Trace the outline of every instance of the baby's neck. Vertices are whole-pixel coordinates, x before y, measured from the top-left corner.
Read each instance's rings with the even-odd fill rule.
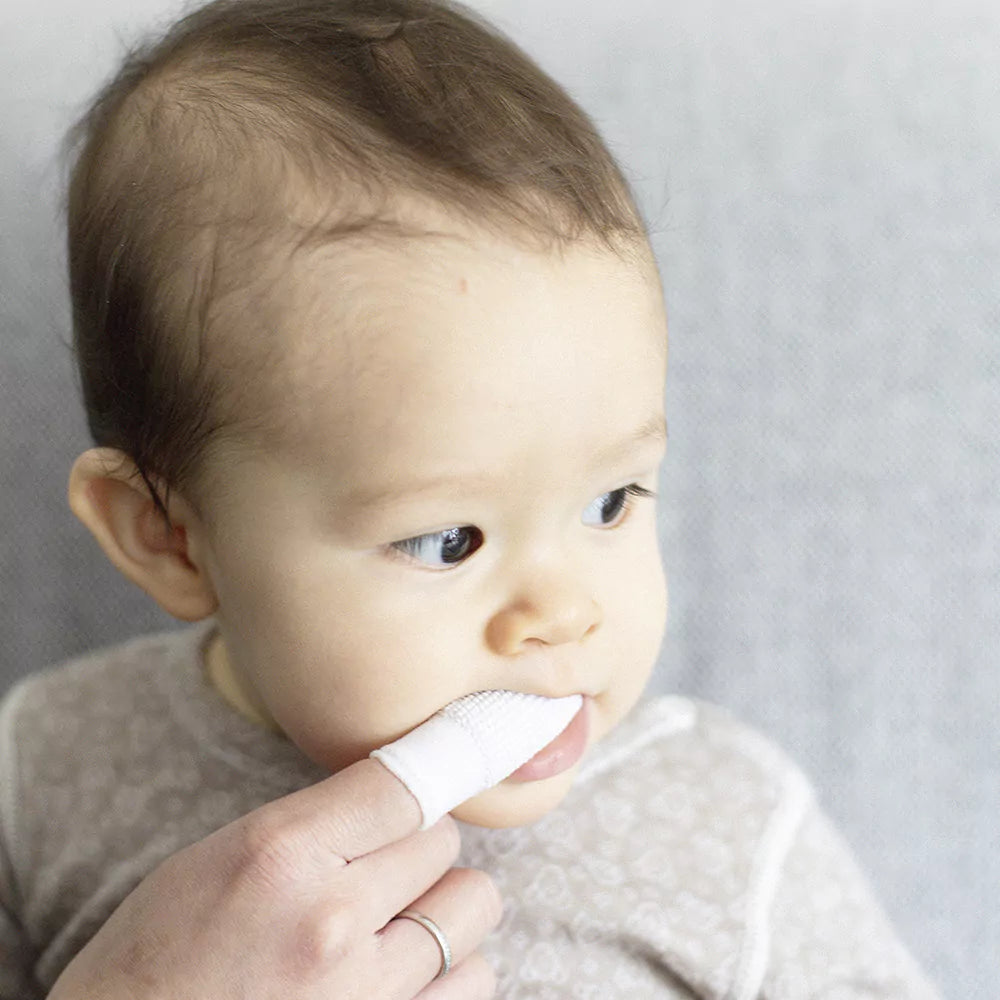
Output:
[[[244,683],[232,666],[221,632],[216,631],[212,636],[205,650],[204,659],[207,677],[212,686],[227,703],[239,714],[253,723],[272,732],[281,734],[281,729],[264,707],[258,707],[248,693]]]

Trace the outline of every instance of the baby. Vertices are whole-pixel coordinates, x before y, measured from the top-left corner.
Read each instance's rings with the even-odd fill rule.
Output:
[[[764,740],[712,708],[673,697],[639,703],[663,636],[667,592],[656,537],[655,491],[667,435],[663,399],[668,334],[657,266],[627,184],[585,114],[518,49],[461,7],[432,0],[220,0],[189,16],[123,67],[82,122],[69,199],[69,251],[77,356],[94,447],[74,463],[69,503],[117,568],[190,629],[136,640],[21,684],[5,701],[0,997],[42,996],[133,887],[164,859],[263,804],[343,770],[469,693],[501,688],[555,699],[580,694],[583,706],[556,738],[505,780],[459,805],[464,862],[490,873],[505,901],[504,921],[483,946],[504,997],[932,997],[795,768]]]

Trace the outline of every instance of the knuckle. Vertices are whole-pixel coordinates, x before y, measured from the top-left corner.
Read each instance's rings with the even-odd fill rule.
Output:
[[[239,875],[243,880],[271,891],[286,891],[298,878],[302,863],[301,836],[295,825],[284,820],[267,810],[260,810],[249,815],[239,824],[236,862]]]
[[[503,916],[503,900],[495,881],[490,875],[480,869],[460,869],[464,892],[468,895],[470,901],[469,905],[479,917],[482,924],[488,928],[496,928]]]
[[[345,907],[329,907],[313,913],[299,922],[293,940],[292,959],[297,976],[307,978],[336,964],[351,964],[359,957],[362,941],[362,936],[357,922]]]

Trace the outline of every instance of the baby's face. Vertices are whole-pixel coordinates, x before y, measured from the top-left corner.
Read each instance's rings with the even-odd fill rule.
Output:
[[[665,316],[656,271],[580,245],[560,259],[479,235],[473,241],[421,239],[353,252],[346,284],[342,247],[298,265],[287,286],[279,336],[288,337],[294,446],[222,456],[202,545],[218,601],[223,656],[251,701],[315,762],[336,771],[405,733],[458,696],[498,687],[553,697],[584,693],[588,745],[603,737],[636,702],[653,666],[666,620],[666,586],[657,544],[653,493],[664,448]],[[537,780],[509,779],[455,811],[459,819],[491,826],[527,823],[554,806],[570,788],[575,765]]]

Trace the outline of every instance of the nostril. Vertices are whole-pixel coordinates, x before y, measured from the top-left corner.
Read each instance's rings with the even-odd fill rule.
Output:
[[[532,600],[523,598],[503,608],[489,622],[486,628],[486,641],[492,650],[507,655],[514,655],[529,649],[534,650],[550,646],[584,641],[598,630],[604,618],[597,602],[587,597],[548,586],[534,595]]]

